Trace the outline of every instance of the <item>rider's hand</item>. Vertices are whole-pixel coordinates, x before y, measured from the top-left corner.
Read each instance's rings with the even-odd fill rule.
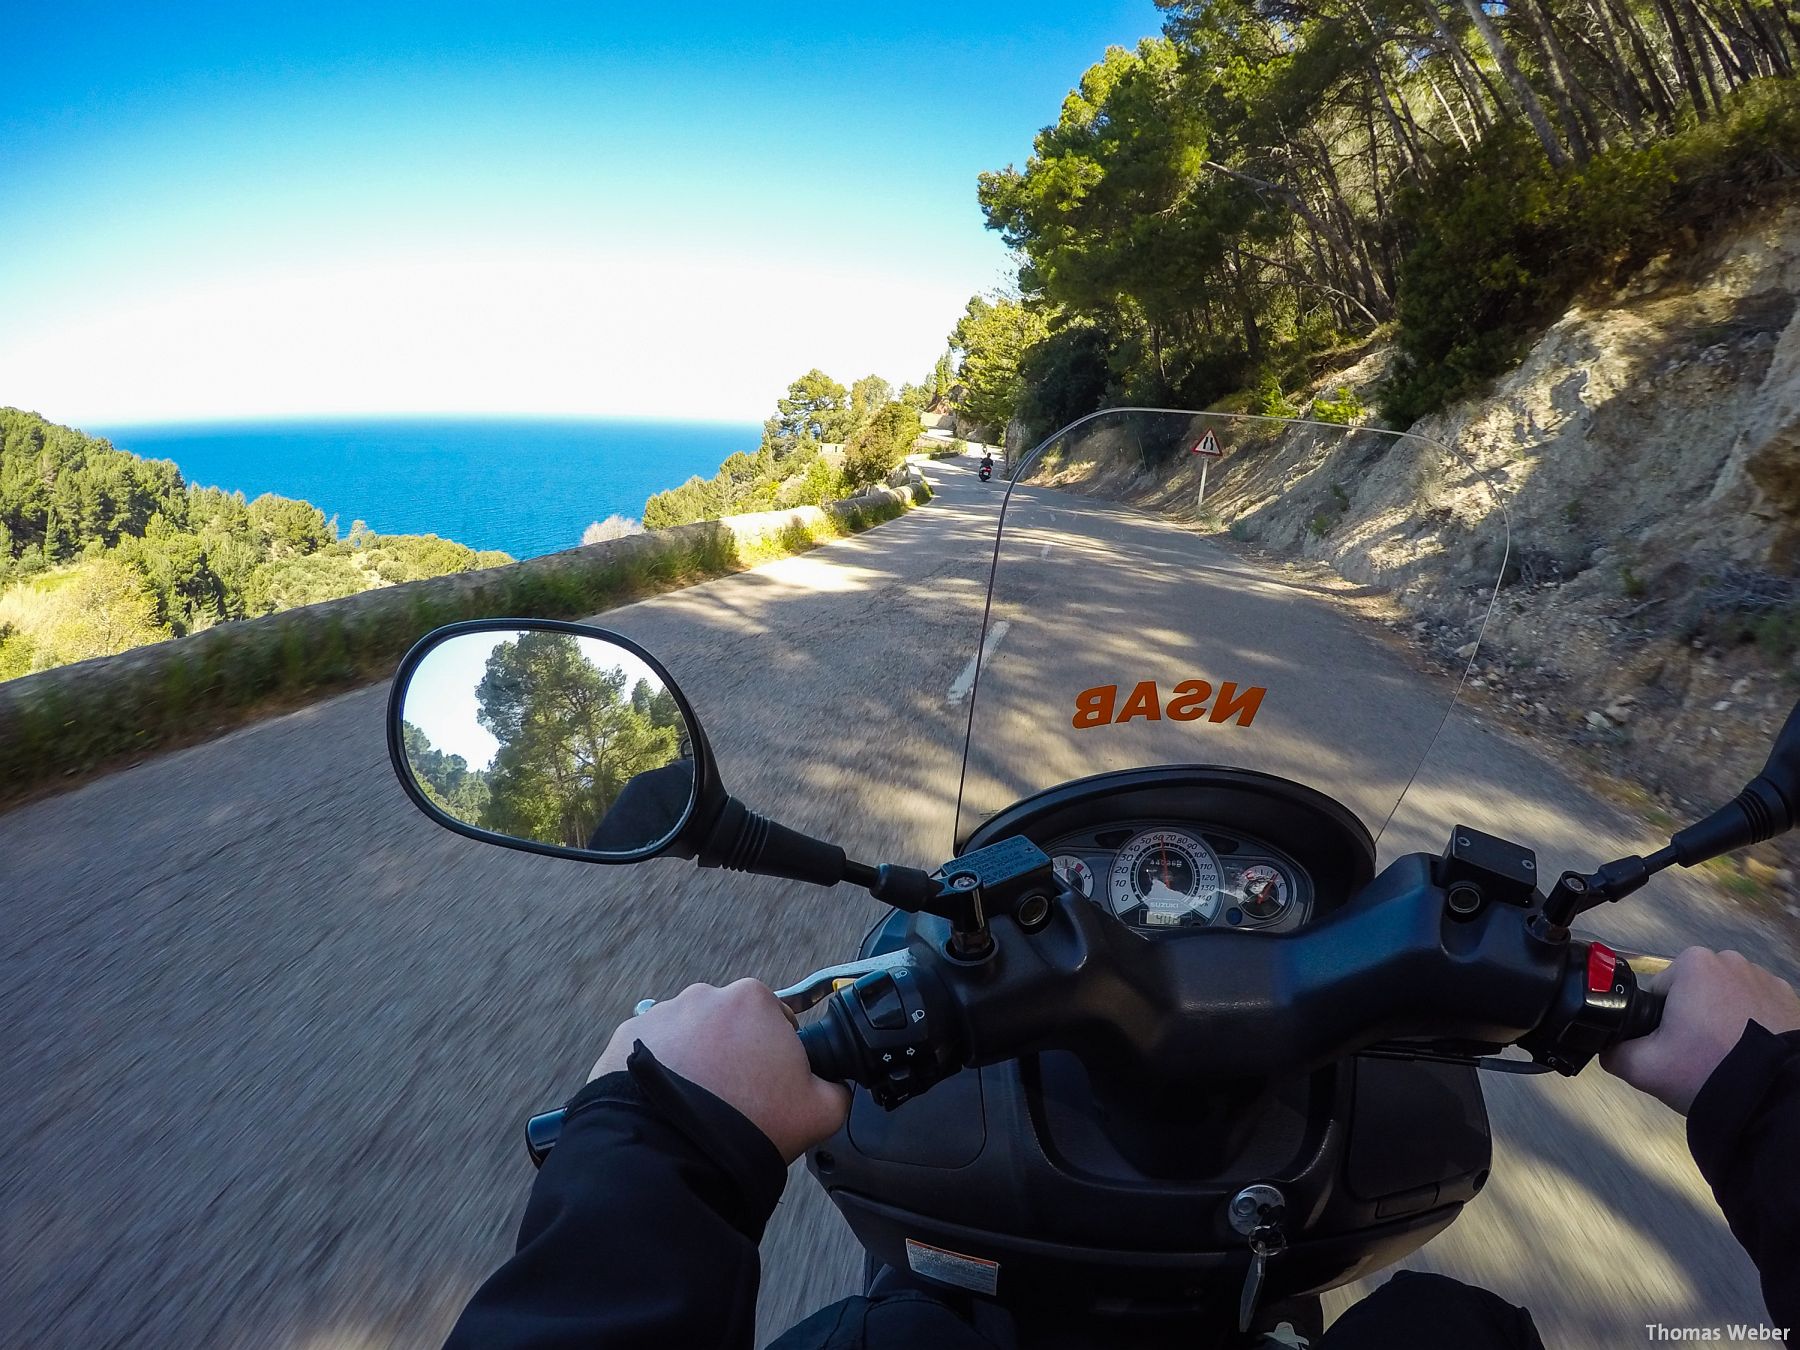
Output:
[[[848,1111],[849,1093],[842,1085],[823,1081],[812,1074],[790,1015],[765,984],[744,978],[722,988],[696,983],[617,1028],[589,1078],[624,1069],[635,1042],[641,1040],[664,1066],[722,1099],[757,1125],[789,1163],[842,1126]]]
[[[1785,981],[1732,951],[1718,953],[1697,946],[1681,953],[1668,968],[1642,981],[1643,987],[1665,993],[1666,1001],[1659,1028],[1648,1036],[1624,1042],[1602,1055],[1602,1065],[1609,1071],[1685,1115],[1702,1085],[1737,1043],[1751,1019],[1776,1034],[1800,1029],[1800,995]]]

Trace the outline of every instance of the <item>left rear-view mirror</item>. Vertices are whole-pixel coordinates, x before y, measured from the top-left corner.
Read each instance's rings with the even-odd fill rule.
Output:
[[[544,620],[484,620],[445,627],[426,636],[407,654],[396,676],[389,702],[388,746],[396,771],[413,802],[441,825],[487,842],[590,861],[624,864],[677,850],[712,777],[704,738],[683,695],[656,660],[630,640],[598,628]]]

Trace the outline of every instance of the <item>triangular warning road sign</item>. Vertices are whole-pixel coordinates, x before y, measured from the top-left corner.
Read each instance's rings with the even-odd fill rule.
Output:
[[[1222,457],[1223,451],[1212,430],[1208,428],[1203,434],[1200,440],[1193,448],[1191,453],[1210,457]]]

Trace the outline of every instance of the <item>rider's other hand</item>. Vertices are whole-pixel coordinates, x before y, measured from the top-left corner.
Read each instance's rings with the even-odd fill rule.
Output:
[[[624,1069],[635,1042],[641,1040],[664,1066],[727,1102],[758,1126],[789,1163],[840,1128],[847,1115],[850,1097],[844,1086],[814,1077],[787,1011],[767,985],[753,979],[742,979],[722,988],[697,983],[618,1027],[589,1078]]]
[[[1664,970],[1642,981],[1643,987],[1665,993],[1666,1001],[1659,1028],[1648,1036],[1622,1043],[1602,1055],[1602,1064],[1609,1071],[1685,1115],[1702,1085],[1737,1043],[1751,1019],[1776,1034],[1800,1029],[1800,995],[1785,981],[1733,951],[1717,952],[1695,946],[1683,952]]]

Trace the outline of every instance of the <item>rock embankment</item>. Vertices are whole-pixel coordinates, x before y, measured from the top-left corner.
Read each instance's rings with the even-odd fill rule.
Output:
[[[1419,439],[1328,430],[1256,441],[1214,466],[1199,526],[1281,557],[1324,564],[1347,580],[1380,589],[1386,623],[1450,670],[1473,658],[1468,698],[1544,739],[1596,750],[1596,762],[1650,790],[1671,819],[1734,794],[1760,765],[1772,736],[1800,694],[1800,315],[1800,204],[1775,210],[1653,265],[1618,292],[1588,297],[1542,335],[1518,367],[1486,391],[1410,428]],[[1197,466],[1186,457],[1155,482],[1090,486],[1192,520]],[[1351,366],[1322,375],[1311,394],[1349,386],[1372,405],[1393,353],[1376,347]],[[1751,870],[1785,886],[1783,871]]]

